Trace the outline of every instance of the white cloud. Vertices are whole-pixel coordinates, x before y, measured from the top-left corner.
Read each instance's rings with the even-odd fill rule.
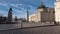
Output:
[[[0,3],[0,5],[7,6],[9,6],[5,3]]]
[[[26,17],[26,11],[27,9],[23,7],[29,7],[30,9],[28,9],[29,10],[29,13],[33,13],[35,11],[35,7],[32,6],[32,5],[27,5],[27,4],[14,4],[13,3],[11,4],[11,3],[0,3],[0,5],[6,6],[6,7],[12,6],[12,7],[15,7],[15,8],[13,8],[13,11],[17,12],[17,15],[18,17],[24,17],[25,16]],[[5,11],[2,11],[2,14],[5,14],[6,13],[7,16],[7,13]],[[13,16],[16,16],[13,14]],[[16,8],[18,8],[17,10]],[[21,9],[20,11],[19,9]],[[18,13],[20,13],[20,15]],[[1,12],[0,12],[1,15]],[[1,11],[1,10],[0,10]],[[15,13],[16,14],[16,13]]]
[[[0,11],[0,15],[5,16],[7,16],[8,12],[1,10]]]
[[[13,19],[16,15],[18,18],[26,18],[26,14],[15,14],[17,15],[13,14]]]

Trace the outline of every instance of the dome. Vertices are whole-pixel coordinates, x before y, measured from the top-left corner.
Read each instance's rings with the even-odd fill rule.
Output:
[[[12,8],[8,9],[11,11],[12,11]]]
[[[43,4],[43,2],[40,2],[40,7],[39,5],[38,9],[42,8],[46,8]]]

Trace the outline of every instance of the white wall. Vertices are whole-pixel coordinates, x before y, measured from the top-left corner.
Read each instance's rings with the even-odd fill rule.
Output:
[[[56,1],[58,2],[55,2],[55,21],[58,22],[59,21],[60,23],[60,1]]]

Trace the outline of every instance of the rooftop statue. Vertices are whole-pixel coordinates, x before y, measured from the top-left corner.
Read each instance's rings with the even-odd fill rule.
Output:
[[[38,9],[41,8],[45,8],[45,5],[44,7],[43,2],[40,2],[40,4],[38,8]]]

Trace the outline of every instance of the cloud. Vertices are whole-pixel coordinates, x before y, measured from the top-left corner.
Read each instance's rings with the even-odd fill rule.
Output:
[[[5,3],[0,3],[0,5],[5,6],[9,6]]]
[[[8,12],[4,11],[5,10],[0,10],[0,15],[5,16],[7,16]]]
[[[17,15],[13,14],[13,19],[16,15],[18,18],[26,18],[26,14],[15,14]]]
[[[27,15],[25,15],[27,10],[30,11],[28,12],[32,14],[35,10],[36,8],[33,6],[29,4],[26,4],[16,3],[4,2],[0,2],[0,5],[3,6],[4,6],[8,8],[10,7],[14,7],[13,10],[14,13],[13,16],[14,17],[16,13],[18,17],[23,17]],[[6,13],[5,17],[7,14],[3,9],[2,14],[4,13],[5,14]],[[15,0],[17,1],[19,0]]]

